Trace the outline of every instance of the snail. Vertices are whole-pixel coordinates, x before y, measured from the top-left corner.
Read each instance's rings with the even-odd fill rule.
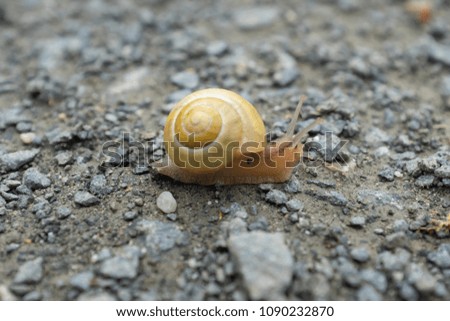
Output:
[[[180,182],[204,185],[258,184],[263,183],[279,183],[287,181],[302,158],[303,150],[302,138],[306,136],[310,130],[321,122],[320,117],[298,133],[294,133],[296,124],[301,112],[302,104],[306,97],[302,96],[292,119],[284,136],[272,142],[266,142],[266,131],[262,120],[256,109],[249,102],[239,95],[231,91],[217,88],[210,88],[191,93],[176,104],[168,116],[164,130],[164,143],[167,154],[163,160],[153,163],[153,167],[160,173]]]

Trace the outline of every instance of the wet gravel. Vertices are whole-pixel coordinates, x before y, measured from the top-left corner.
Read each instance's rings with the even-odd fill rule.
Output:
[[[0,240],[0,300],[235,300],[258,299],[325,300],[450,300],[450,248],[448,227],[431,229],[446,221],[450,210],[450,27],[449,1],[433,1],[435,15],[425,26],[404,10],[404,1],[349,1],[286,1],[279,4],[254,4],[238,2],[112,1],[0,1]],[[180,184],[157,174],[148,164],[164,156],[162,129],[172,105],[191,91],[210,87],[223,87],[239,93],[256,106],[273,138],[282,136],[301,94],[308,96],[296,130],[306,127],[320,114],[325,123],[311,131],[307,143],[322,147],[310,150],[309,159],[287,183],[252,186],[218,186],[204,187]],[[355,162],[345,175],[322,167],[324,161]]]

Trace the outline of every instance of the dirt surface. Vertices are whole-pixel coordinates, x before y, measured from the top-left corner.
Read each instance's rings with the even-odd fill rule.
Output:
[[[450,251],[448,215],[450,211],[450,2],[432,0],[433,16],[425,25],[405,10],[404,1],[284,1],[276,5],[268,1],[101,1],[5,0],[0,5],[0,300],[143,300],[176,299],[215,300],[276,299],[301,300],[450,300]],[[357,165],[344,175],[321,167],[301,166],[288,183],[205,187],[182,184],[161,176],[143,162],[129,142],[139,141],[150,147],[145,150],[148,162],[163,157],[162,134],[164,121],[173,104],[192,91],[213,86],[233,90],[251,101],[260,113],[268,130],[278,137],[285,131],[301,93],[308,96],[298,130],[320,115],[326,122],[311,132],[309,139],[324,143],[327,132],[333,132],[333,142],[347,142],[339,155],[326,148],[311,155],[317,159],[354,160]],[[107,146],[124,157],[118,160],[104,154]],[[159,205],[156,200],[165,191],[172,193]]]

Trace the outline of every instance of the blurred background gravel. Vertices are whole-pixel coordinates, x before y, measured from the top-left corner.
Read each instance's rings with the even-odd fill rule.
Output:
[[[450,1],[428,1],[434,11],[430,22],[423,24],[405,10],[405,2],[396,0],[284,1],[277,4],[269,1],[132,1],[1,0],[0,5],[0,300],[155,300],[159,299],[202,300],[284,299],[295,300],[450,300],[450,246],[447,216],[450,211]],[[356,160],[356,167],[345,176],[320,168],[300,168],[288,183],[275,185],[212,187],[184,185],[159,176],[142,161],[132,143],[136,140],[149,144],[145,153],[149,161],[163,157],[162,130],[166,117],[174,103],[193,90],[220,86],[240,93],[255,105],[274,137],[283,135],[300,94],[308,95],[299,129],[321,114],[326,122],[310,134],[316,142],[324,142],[326,132],[333,132],[333,142],[346,141],[343,155]],[[120,142],[121,163],[102,154],[104,143]],[[314,157],[332,160],[343,156],[321,151]]]

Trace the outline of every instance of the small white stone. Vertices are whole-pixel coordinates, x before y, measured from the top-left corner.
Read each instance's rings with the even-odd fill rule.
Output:
[[[157,199],[156,204],[157,202],[157,207],[163,212],[167,214],[175,212],[177,207],[177,203],[171,192],[165,191],[160,194]]]
[[[27,145],[32,143],[36,137],[36,134],[31,132],[27,132],[29,133],[24,133],[20,134],[20,138],[22,142],[22,143]]]
[[[399,178],[403,177],[403,176],[402,172],[398,171],[395,171],[394,174],[394,176]]]

